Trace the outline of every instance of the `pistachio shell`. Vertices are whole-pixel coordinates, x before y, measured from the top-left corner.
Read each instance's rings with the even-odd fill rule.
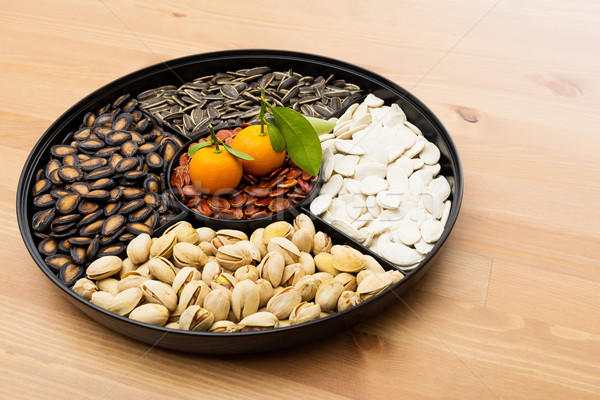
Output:
[[[359,304],[363,301],[358,293],[351,291],[345,290],[340,296],[337,303],[337,312],[342,311],[352,307]]]
[[[182,288],[192,280],[201,280],[201,273],[196,268],[190,267],[184,267],[180,270],[179,270],[174,279],[172,284],[173,290],[178,294]]]
[[[164,234],[160,237],[153,241],[150,250],[150,257],[164,257],[168,259],[172,256],[173,248],[176,243],[176,238],[175,233],[171,232]]]
[[[129,288],[115,295],[110,304],[108,310],[117,314],[124,316],[128,315],[132,310],[143,302],[143,296],[142,291],[138,288]]]
[[[344,290],[343,284],[339,281],[335,279],[331,279],[322,283],[317,290],[315,297],[315,303],[319,304],[322,310],[328,312],[334,311],[337,305],[338,300],[341,294]]]
[[[185,242],[179,242],[173,246],[173,256],[172,254],[173,263],[177,268],[192,267],[198,269],[205,265],[208,259],[205,253],[197,246],[191,243]]]
[[[301,252],[309,252],[312,250],[314,234],[312,233],[310,229],[300,229],[295,232],[292,238],[292,243],[294,243]]]
[[[393,284],[392,276],[384,273],[376,273],[378,274],[373,274],[366,277],[358,284],[357,291],[363,300],[366,300],[376,295]]]
[[[133,287],[138,287],[149,278],[147,276],[143,275],[136,271],[132,271],[125,277],[120,280],[117,284],[117,288],[118,292],[120,292]]]
[[[365,268],[365,263],[363,255],[360,252],[353,248],[345,245],[336,245],[331,248],[332,260],[332,266],[338,271],[356,273]]]
[[[332,242],[329,236],[323,232],[317,232],[313,239],[313,254],[317,255],[322,252],[329,252],[332,246]]]
[[[293,220],[293,225],[296,230],[297,231],[302,229],[307,231],[310,232],[311,236],[313,238],[316,232],[314,224],[312,220],[308,215],[304,214],[300,214]]]
[[[169,260],[164,257],[157,256],[152,258],[148,261],[148,267],[150,274],[159,280],[172,285],[177,272],[173,264]]]
[[[146,301],[150,303],[154,303],[164,305],[170,312],[175,311],[177,304],[177,294],[172,287],[160,281],[154,280],[147,280],[140,285],[140,288]]]
[[[210,292],[205,296],[203,305],[205,309],[211,312],[214,316],[214,320],[217,321],[226,319],[229,313],[231,304],[231,294],[228,290],[222,289],[217,289]]]
[[[102,279],[107,278],[117,273],[121,270],[122,266],[122,261],[119,257],[115,256],[104,256],[99,258],[90,264],[86,269],[86,273],[89,279],[98,280]]]
[[[180,328],[184,330],[199,331],[207,331],[214,321],[214,317],[211,312],[197,305],[194,305],[187,308],[181,315],[179,320],[179,324]]]
[[[210,283],[214,278],[222,273],[222,269],[219,263],[215,261],[208,261],[204,266],[203,270],[202,271],[202,279],[206,284],[210,284]]]
[[[164,326],[168,320],[169,316],[169,310],[165,306],[158,304],[154,304],[150,303],[148,304],[144,304],[133,309],[129,315],[130,319],[154,325]]]
[[[239,331],[239,328],[236,323],[233,322],[228,320],[220,320],[222,321],[217,321],[212,324],[208,330],[210,332],[235,332]]]
[[[267,253],[268,252],[266,244],[264,243],[262,237],[263,239],[264,228],[259,228],[254,231],[251,235],[250,239],[249,240],[256,245],[259,250],[261,254],[261,257],[264,257]]]
[[[181,313],[191,305],[196,305],[203,306],[205,297],[211,291],[208,285],[202,281],[191,281],[180,290],[179,301],[175,312],[173,313],[176,315],[181,315]]]
[[[300,255],[299,259],[299,263],[301,267],[304,271],[306,275],[310,275],[315,273],[315,265],[313,257],[308,253],[306,252],[301,252]]]
[[[150,251],[152,244],[152,240],[149,234],[143,233],[134,238],[128,245],[126,251],[128,257],[133,264],[141,264],[145,262],[149,259],[150,255]]]
[[[201,227],[196,229],[196,231],[198,235],[199,242],[208,242],[215,238],[215,232],[212,228],[206,227]]]
[[[193,245],[200,243],[198,232],[191,225],[187,225],[180,228],[175,231],[176,238],[178,243],[189,243]]]
[[[242,240],[236,243],[239,246],[245,247],[248,251],[253,261],[258,263],[262,260],[262,255],[260,250],[257,245],[252,242],[248,240]]]
[[[98,289],[95,283],[87,278],[81,278],[76,281],[72,288],[73,291],[83,298],[89,301],[94,293],[99,290]]]
[[[300,255],[300,251],[296,245],[289,240],[285,238],[281,237],[274,237],[268,242],[267,249],[270,251],[276,251],[281,253],[284,257],[286,264],[292,264],[298,262]]]
[[[118,287],[120,281],[116,279],[112,278],[103,278],[105,279],[98,280],[96,283],[98,290],[108,292],[114,295],[118,294],[121,290],[123,290]]]
[[[335,276],[334,278],[342,283],[345,291],[355,291],[357,287],[356,275],[344,272]]]
[[[216,255],[217,260],[222,267],[235,271],[237,269],[252,262],[252,257],[248,249],[242,245],[233,244],[229,245],[224,245],[218,248]]]
[[[271,239],[275,237],[283,237],[291,241],[293,235],[295,231],[294,227],[289,223],[285,221],[277,221],[272,223],[265,227],[264,231],[262,235],[262,240],[265,245],[268,245]]]
[[[304,301],[312,301],[316,294],[317,289],[321,283],[319,280],[312,275],[307,275],[298,280],[298,281],[295,285],[296,289],[301,293],[302,299]]]
[[[321,272],[325,272],[334,276],[340,272],[333,267],[333,257],[331,253],[322,252],[317,254],[314,258],[315,267],[317,271]]]
[[[300,263],[291,264],[286,266],[283,273],[281,285],[285,287],[286,286],[294,286],[298,281],[300,279],[306,275],[305,271],[302,268]]]
[[[268,301],[267,306],[267,311],[271,312],[279,319],[283,319],[288,318],[290,314],[294,307],[302,301],[302,297],[299,291],[294,287],[291,286],[286,288],[280,292],[276,294]]]
[[[243,280],[234,287],[231,298],[231,308],[237,320],[240,320],[251,314],[256,313],[259,307],[260,299],[260,294],[258,286],[252,280]]]
[[[295,306],[289,316],[289,321],[291,325],[295,325],[310,321],[319,318],[320,312],[321,314],[321,309],[319,305],[311,302],[302,302]]]
[[[255,282],[259,277],[259,271],[257,267],[253,265],[246,265],[236,270],[234,276],[238,281],[239,282],[245,280],[250,280]]]
[[[119,278],[123,278],[127,273],[136,270],[138,267],[138,265],[133,263],[129,257],[128,257],[123,260],[121,269],[119,272]]]
[[[241,331],[255,331],[262,330],[271,329],[279,327],[279,319],[273,314],[269,312],[258,312],[248,316],[239,322],[238,325]]]
[[[92,293],[90,298],[90,302],[100,307],[108,310],[110,305],[113,300],[115,296],[110,293],[102,291],[96,291]]]
[[[259,290],[259,296],[260,298],[259,303],[259,307],[265,307],[270,299],[274,294],[273,287],[269,281],[261,278],[255,282]]]
[[[271,251],[265,255],[262,260],[258,267],[261,278],[267,280],[271,283],[274,288],[280,285],[283,276],[283,272],[285,267],[285,259],[283,255],[279,252],[275,251]]]

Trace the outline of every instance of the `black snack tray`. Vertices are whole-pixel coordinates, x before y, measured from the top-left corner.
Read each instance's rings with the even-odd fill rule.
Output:
[[[455,224],[461,204],[463,189],[463,177],[459,155],[451,137],[436,116],[414,96],[403,88],[383,77],[357,66],[333,59],[304,53],[273,50],[234,50],[195,55],[172,60],[145,68],[122,77],[88,95],[68,110],[43,134],[27,159],[21,175],[17,193],[17,217],[22,237],[33,259],[45,275],[57,285],[68,301],[92,319],[121,334],[148,344],[175,350],[211,354],[253,353],[290,347],[307,343],[332,335],[366,320],[394,302],[425,274],[431,266]],[[200,76],[265,65],[275,70],[293,70],[302,74],[313,76],[335,74],[336,79],[344,79],[360,86],[364,94],[372,93],[388,104],[397,103],[406,114],[408,120],[418,127],[426,138],[439,148],[441,172],[450,182],[452,207],[443,233],[433,249],[416,268],[408,272],[401,271],[406,277],[378,295],[352,308],[300,325],[255,332],[216,333],[175,330],[134,321],[107,311],[79,297],[66,286],[46,264],[38,249],[31,227],[31,219],[34,212],[31,193],[36,172],[50,159],[50,149],[53,145],[65,142],[67,134],[76,130],[86,112],[99,109],[122,94],[129,93],[134,97],[145,90],[169,84],[179,86]],[[229,228],[239,229],[248,233],[277,219],[291,220],[300,212],[311,216],[317,230],[327,233],[335,244],[346,244],[374,257],[386,270],[395,269],[393,265],[310,212],[309,204],[319,190],[317,186],[302,203],[274,218],[257,221],[243,221],[233,224],[213,218],[209,220],[202,219],[180,203],[181,212],[175,218],[156,230],[154,234],[159,235],[171,225],[183,220],[190,221],[195,227],[208,226],[214,229]],[[164,129],[178,135],[187,146],[188,139],[166,125]],[[175,156],[167,170],[166,179],[170,180],[170,172],[179,158]]]

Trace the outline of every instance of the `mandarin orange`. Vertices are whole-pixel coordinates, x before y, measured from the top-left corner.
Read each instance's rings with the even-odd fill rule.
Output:
[[[220,146],[220,152],[215,152],[215,146],[213,145],[198,150],[192,157],[189,163],[189,175],[193,185],[199,191],[206,194],[216,195],[229,193],[235,189],[241,181],[243,172],[242,160],[234,156]]]
[[[265,134],[260,135],[260,125],[251,125],[238,132],[231,144],[232,147],[249,155],[255,160],[242,160],[244,172],[257,177],[267,175],[282,165],[285,161],[286,151],[279,153],[273,149],[268,134],[267,125],[264,126]]]

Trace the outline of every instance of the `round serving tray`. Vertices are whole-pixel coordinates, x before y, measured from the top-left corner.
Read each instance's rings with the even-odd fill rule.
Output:
[[[41,137],[27,159],[20,178],[17,194],[17,215],[20,231],[29,252],[40,269],[61,291],[69,301],[85,314],[105,326],[121,334],[152,345],[175,350],[212,354],[247,353],[274,350],[304,344],[335,334],[371,317],[395,301],[423,276],[432,264],[449,235],[457,219],[463,194],[463,177],[459,156],[451,137],[436,116],[420,101],[405,89],[383,77],[360,67],[330,58],[305,53],[271,50],[235,50],[193,55],[150,66],[122,77],[88,95],[64,113]],[[378,295],[354,307],[323,318],[299,325],[255,332],[216,333],[174,330],[138,322],[107,311],[81,298],[67,287],[44,262],[44,258],[39,252],[31,228],[31,220],[34,213],[31,196],[36,171],[50,159],[50,148],[64,140],[65,135],[77,129],[85,113],[99,108],[123,94],[130,93],[134,96],[148,89],[170,84],[179,85],[204,75],[264,65],[278,71],[291,69],[304,75],[326,75],[334,73],[336,77],[359,85],[365,93],[371,93],[384,100],[387,105],[397,102],[406,114],[408,120],[418,127],[427,139],[439,147],[441,172],[450,182],[452,204],[449,217],[442,235],[433,249],[414,270],[403,272],[406,277]],[[296,212],[304,212],[313,219],[316,229],[326,232],[336,244],[346,244],[374,257],[386,270],[395,269],[393,265],[350,238],[310,212],[307,204],[302,204]],[[156,230],[155,235],[178,221],[188,220],[198,227],[200,223],[184,209],[174,220]]]

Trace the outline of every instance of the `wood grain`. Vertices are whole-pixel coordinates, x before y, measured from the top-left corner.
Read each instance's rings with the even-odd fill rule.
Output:
[[[594,1],[453,1],[429,0],[418,2],[377,1],[232,2],[131,0],[65,0],[58,2],[31,1],[0,1],[0,161],[0,222],[2,265],[0,273],[0,398],[22,399],[296,398],[549,399],[596,399],[600,397],[600,187],[600,172],[597,110],[600,103],[599,3]],[[48,127],[75,102],[110,81],[148,65],[189,54],[239,48],[266,48],[304,51],[334,57],[373,70],[409,89],[435,112],[449,130],[458,147],[465,172],[465,198],[456,227],[432,270],[404,297],[371,320],[331,338],[306,346],[263,355],[210,357],[166,351],[127,339],[93,322],[67,303],[34,263],[20,237],[14,208],[18,178],[30,150]]]

